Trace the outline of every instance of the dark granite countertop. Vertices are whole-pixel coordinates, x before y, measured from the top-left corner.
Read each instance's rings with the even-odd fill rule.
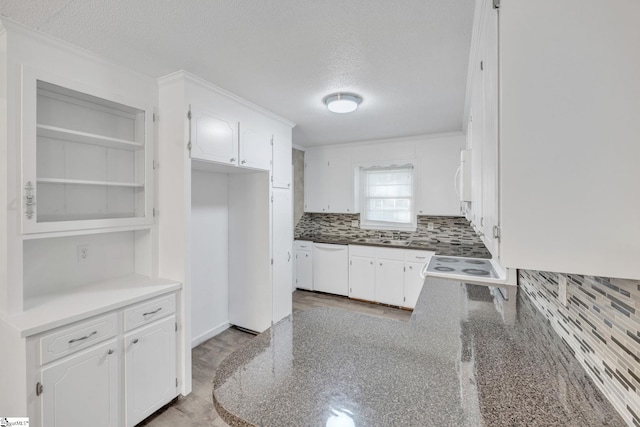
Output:
[[[410,322],[400,322],[332,308],[319,308],[296,313],[278,323],[224,360],[216,373],[213,393],[215,406],[222,418],[232,426],[325,426],[330,427],[401,426],[621,426],[625,423],[598,390],[568,349],[522,291],[516,298],[514,287],[505,295],[496,288],[462,283],[444,279],[428,278]]]
[[[353,244],[356,245],[406,249],[423,250],[436,252],[437,255],[450,256],[457,256],[479,258],[486,258],[488,259],[492,257],[490,253],[483,244],[469,244],[454,242],[444,242],[437,240],[411,239],[409,246],[397,246],[379,243],[356,242],[356,237],[333,235],[321,235],[316,234],[312,235],[302,235],[295,238],[299,240],[311,241],[315,243],[340,244],[345,245]]]

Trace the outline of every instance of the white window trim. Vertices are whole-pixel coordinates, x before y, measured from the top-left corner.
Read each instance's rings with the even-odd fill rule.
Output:
[[[417,230],[416,201],[416,166],[414,161],[408,161],[397,164],[364,164],[358,165],[359,187],[360,223],[360,228],[364,230],[402,231],[410,231],[412,232]],[[410,218],[411,216],[411,223],[404,224],[400,223],[392,223],[384,221],[368,221],[364,218],[365,200],[365,189],[366,181],[364,174],[366,169],[378,168],[382,169],[389,168],[400,168],[403,167],[410,167],[412,170],[412,184],[411,207]]]

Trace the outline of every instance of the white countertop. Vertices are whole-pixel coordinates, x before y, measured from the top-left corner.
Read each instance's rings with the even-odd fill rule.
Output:
[[[24,311],[18,315],[2,317],[2,320],[15,329],[18,334],[23,338],[80,320],[120,308],[150,298],[180,289],[182,285],[178,282],[165,279],[152,279],[144,276],[132,275],[121,278],[94,283],[70,290],[64,293],[48,294],[26,301]]]

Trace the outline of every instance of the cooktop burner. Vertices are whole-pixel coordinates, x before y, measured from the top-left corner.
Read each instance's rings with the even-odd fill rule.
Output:
[[[490,275],[490,272],[486,270],[476,269],[471,268],[467,269],[462,269],[462,272],[465,273],[476,276],[486,276]]]
[[[484,259],[460,257],[440,256],[434,256],[426,268],[427,272],[439,273],[445,275],[458,277],[462,279],[465,277],[499,278],[490,260]]]

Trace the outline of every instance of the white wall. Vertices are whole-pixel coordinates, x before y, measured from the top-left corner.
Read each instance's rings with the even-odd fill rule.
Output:
[[[23,286],[24,286],[25,309],[28,309],[31,301],[45,294],[68,291],[72,288],[94,282],[125,276],[135,272],[135,231],[112,233],[29,240],[24,242],[24,257],[25,261]],[[84,262],[78,262],[78,249],[79,245],[86,245],[88,250],[88,259]]]
[[[191,309],[191,345],[194,347],[217,334],[229,326],[228,298],[228,179],[225,174],[200,171],[192,171],[191,188],[191,224],[192,228],[191,249],[191,291],[192,302]]]

